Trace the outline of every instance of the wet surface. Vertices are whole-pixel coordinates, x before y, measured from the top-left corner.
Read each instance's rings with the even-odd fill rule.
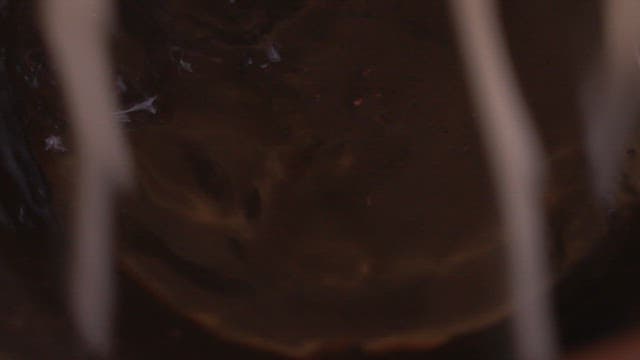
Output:
[[[482,153],[445,2],[328,0],[207,2],[198,0],[153,2],[141,0],[120,2],[121,21],[114,34],[115,84],[124,111],[119,115],[134,150],[139,187],[120,202],[119,244],[122,269],[116,358],[201,358],[211,356],[277,358],[274,351],[303,355],[321,343],[328,347],[320,358],[411,358],[466,359],[471,355],[494,359],[510,358],[506,320],[503,259],[491,184]],[[589,64],[584,59],[593,52],[594,4],[513,1],[502,6],[514,59],[549,155],[550,181],[547,197],[554,264],[559,278],[558,304],[562,333],[567,344],[587,342],[622,324],[620,320],[634,311],[637,295],[623,287],[635,270],[631,256],[639,252],[629,243],[638,230],[629,224],[635,212],[623,209],[607,233],[603,215],[593,204],[586,189],[575,100],[580,77]],[[59,97],[57,81],[30,18],[31,2],[11,3],[8,26],[16,36],[4,38],[16,106],[35,157],[42,168],[52,194],[51,208],[64,225],[74,183],[73,144]],[[30,259],[30,265],[7,264],[6,288],[15,288],[16,278],[27,284],[6,302],[30,304],[14,314],[25,323],[42,322],[42,327],[9,326],[1,332],[34,346],[6,346],[18,358],[37,358],[40,347],[52,358],[66,358],[77,351],[63,313],[45,297],[58,298],[54,280],[43,275],[52,262],[33,245],[14,245],[19,240],[28,244],[46,238],[56,246],[65,231],[49,222],[46,231],[6,235],[10,250]],[[605,256],[585,257],[594,241],[609,238],[596,246]],[[366,355],[363,348],[390,351],[390,355]],[[268,350],[252,350],[246,343]],[[603,295],[610,286],[612,298]],[[587,316],[590,331],[583,330]]]

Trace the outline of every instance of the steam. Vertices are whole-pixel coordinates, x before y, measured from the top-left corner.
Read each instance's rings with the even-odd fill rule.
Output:
[[[479,125],[493,173],[509,256],[510,285],[514,310],[514,333],[517,356],[522,360],[556,359],[556,350],[553,321],[550,308],[548,267],[545,248],[544,219],[542,201],[543,153],[515,78],[501,34],[501,29],[496,15],[495,4],[493,0],[450,0],[455,26],[468,74],[472,97],[480,113]]]
[[[75,325],[87,349],[96,355],[108,356],[111,344],[113,296],[112,223],[112,200],[116,187],[129,184],[132,178],[128,148],[120,128],[114,118],[116,111],[115,91],[109,86],[113,83],[107,43],[113,12],[111,0],[42,0],[41,13],[44,35],[62,84],[74,134],[79,165],[77,191],[74,201],[73,242],[69,275],[70,303]]]
[[[585,122],[585,142],[594,190],[605,205],[610,205],[615,199],[624,153],[624,148],[632,132],[637,111],[638,75],[636,60],[637,39],[640,34],[640,2],[635,0],[611,0],[604,2],[604,42],[599,66],[589,75],[588,82],[583,90],[582,106]]]

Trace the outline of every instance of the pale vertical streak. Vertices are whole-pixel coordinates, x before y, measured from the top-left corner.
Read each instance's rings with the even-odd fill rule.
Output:
[[[604,32],[602,53],[599,66],[590,77],[584,93],[582,106],[585,120],[587,153],[594,189],[597,195],[609,205],[614,201],[624,154],[625,143],[629,140],[629,135],[632,131],[638,108],[637,101],[638,79],[636,59],[636,53],[640,32],[640,0],[609,0],[604,2],[603,15]]]
[[[69,274],[70,304],[76,327],[88,351],[105,356],[109,353],[112,332],[113,274],[112,246],[111,241],[112,199],[115,185],[126,185],[131,177],[128,151],[124,137],[113,115],[116,111],[116,99],[110,85],[112,81],[108,47],[108,31],[112,21],[113,13],[111,0],[42,0],[41,15],[44,35],[62,84],[74,134],[75,147],[79,165],[72,232],[73,241]]]
[[[551,313],[548,264],[545,248],[545,225],[542,202],[543,180],[543,153],[530,116],[518,87],[503,39],[494,1],[488,0],[450,0],[453,18],[469,80],[472,96],[479,113],[479,125],[493,173],[508,251],[509,279],[514,315],[513,323],[515,346],[518,358],[522,360],[548,360],[556,358],[555,330]]]

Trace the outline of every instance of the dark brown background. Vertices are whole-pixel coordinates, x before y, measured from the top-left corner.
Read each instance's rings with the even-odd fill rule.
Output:
[[[592,1],[519,1],[503,1],[501,8],[513,57],[528,100],[547,146],[573,140],[579,130],[578,113],[575,104],[581,77],[588,69],[597,44],[597,3]],[[170,17],[162,9],[188,12],[199,7],[224,14],[226,7],[203,1],[156,1],[138,0],[121,3],[122,21],[116,44],[117,57],[128,60],[129,67],[118,69],[133,76],[144,71],[149,57],[153,59],[153,70],[134,84],[134,96],[150,95],[149,88],[167,96],[181,90],[172,88],[169,79],[185,75],[176,71],[172,58],[162,48],[168,43],[179,43],[184,50],[178,55],[190,58],[195,68],[207,62],[218,62],[216,50],[224,60],[235,59],[238,68],[250,55],[259,61],[259,52],[253,53],[252,47],[267,38],[279,21],[295,15],[296,2],[281,1],[273,13],[257,12],[238,23],[226,24],[224,16],[208,20],[232,31],[217,35],[215,26],[199,26],[188,17]],[[72,336],[60,299],[59,281],[55,275],[63,261],[59,234],[48,231],[51,226],[37,225],[3,230],[3,255],[0,259],[0,288],[5,289],[0,298],[0,354],[19,359],[65,359],[82,356]],[[636,260],[640,247],[635,240],[639,230],[635,211],[629,210],[622,214],[614,214],[610,234],[594,254],[560,283],[556,297],[561,340],[567,350],[635,325],[640,297],[633,286],[639,269]],[[361,22],[374,22],[384,14],[417,40],[427,43],[426,49],[448,49],[443,53],[432,54],[438,61],[425,63],[430,79],[395,79],[389,76],[382,85],[388,88],[402,88],[416,80],[433,97],[444,96],[447,106],[429,108],[429,115],[443,121],[443,130],[452,112],[470,111],[459,66],[459,61],[445,1],[410,0],[394,2],[380,1],[325,1],[328,12],[338,12],[352,28],[355,40],[375,44],[385,52],[406,54],[406,45],[388,37],[369,38],[358,30]],[[116,359],[183,358],[187,359],[248,357],[258,359],[279,357],[219,341],[175,314],[123,275],[120,279]],[[8,73],[13,90],[14,108],[34,134],[65,125],[41,109],[61,108],[55,92],[41,98],[42,103],[32,103],[26,83],[36,76],[42,81],[55,78],[47,69],[38,70],[45,56],[33,20],[32,1],[10,2],[3,16],[2,48],[8,53]],[[479,333],[463,336],[434,351],[397,353],[374,357],[364,355],[359,350],[322,356],[333,359],[383,358],[398,359],[510,359],[508,323],[503,323]],[[285,34],[289,43],[304,42],[316,36],[311,23],[308,33]],[[355,98],[371,90],[364,85],[359,88],[335,90],[351,92]],[[288,58],[295,58],[294,45],[282,50],[284,68]],[[134,123],[153,123],[153,119],[143,114],[132,118]],[[387,62],[385,66],[407,67],[406,58],[399,56],[397,64]],[[204,41],[211,30],[219,43],[212,45]],[[457,165],[443,160],[442,166],[450,171]],[[270,7],[257,0],[251,5],[259,9]],[[338,62],[325,69],[330,72],[344,65]],[[11,200],[9,183],[2,196]],[[162,111],[174,111],[169,103]],[[375,108],[365,108],[364,112],[375,113]],[[446,74],[457,74],[453,82]]]

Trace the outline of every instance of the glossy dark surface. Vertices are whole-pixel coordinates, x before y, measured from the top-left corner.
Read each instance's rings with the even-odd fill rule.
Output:
[[[412,257],[435,262],[498,244],[491,188],[444,1],[238,1],[234,4],[191,0],[153,2],[140,0],[121,3],[121,22],[115,34],[114,50],[123,109],[155,96],[157,112],[134,112],[126,123],[139,171],[140,190],[122,201],[121,239],[125,273],[121,282],[117,358],[195,358],[248,355],[259,358],[277,357],[217,339],[206,328],[222,332],[234,327],[284,342],[319,336],[343,338],[351,350],[328,351],[327,358],[365,358],[354,344],[394,329],[414,328],[445,329],[445,325],[487,314],[504,302],[500,246],[496,246],[488,265],[445,273],[440,284],[429,271],[411,269]],[[578,262],[594,239],[606,233],[592,218],[581,161],[578,115],[574,105],[579,80],[594,46],[594,5],[514,1],[502,6],[513,56],[547,148],[552,175],[548,200],[555,263],[566,278],[561,282],[558,300],[562,333],[568,344],[589,340],[614,327],[636,304],[623,285],[634,269],[624,261],[637,250],[627,243],[637,230],[628,224],[634,212],[624,210],[597,256],[567,274],[567,262]],[[45,146],[45,139],[56,134],[72,152],[55,79],[30,18],[30,2],[10,4],[5,40],[14,108],[28,134],[29,147],[43,170],[52,193],[50,206],[63,224],[73,181],[73,158]],[[64,261],[34,244],[46,238],[63,248],[63,232],[48,215],[45,227],[7,232],[8,248],[28,260],[8,263],[7,288],[24,288],[5,298],[12,308],[27,304],[7,316],[8,351],[29,358],[64,358],[77,351],[57,301],[48,301],[59,282],[46,270]],[[482,332],[470,324],[442,337],[461,336],[429,354],[434,359],[510,358],[506,324],[499,322]],[[227,319],[220,328],[198,317],[199,326],[185,319],[202,310]],[[391,358],[424,358],[426,350],[396,354],[393,348]],[[421,346],[427,349],[442,341],[438,335],[427,337]],[[284,175],[270,168],[270,155],[276,156]],[[318,222],[326,213],[334,214],[334,221]],[[612,286],[609,297],[599,286]],[[12,205],[19,212],[21,195]],[[419,291],[427,283],[432,293]]]

